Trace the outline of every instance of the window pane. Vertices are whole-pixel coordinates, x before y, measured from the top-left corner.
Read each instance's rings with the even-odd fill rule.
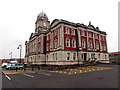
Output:
[[[77,59],[76,58],[76,53],[74,53],[73,56],[73,60]]]
[[[67,60],[70,60],[70,53],[67,53]]]
[[[57,59],[57,52],[56,54],[56,61]]]

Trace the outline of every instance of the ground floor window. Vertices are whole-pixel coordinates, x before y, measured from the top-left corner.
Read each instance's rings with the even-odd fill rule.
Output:
[[[54,53],[53,55],[53,61],[54,59]]]
[[[56,61],[57,59],[57,52],[56,54]]]
[[[77,59],[76,58],[76,53],[74,53],[73,56],[73,60]]]
[[[95,54],[91,54],[91,59],[95,59]]]
[[[98,54],[98,58],[100,59],[100,54]]]
[[[48,54],[46,57],[48,61]]]
[[[67,53],[67,60],[70,60],[70,53]]]
[[[34,57],[35,59],[35,63],[36,61],[36,56]]]
[[[107,56],[105,54],[105,60],[107,60]]]
[[[87,53],[82,53],[84,54],[81,54],[82,59],[85,61],[87,60]]]

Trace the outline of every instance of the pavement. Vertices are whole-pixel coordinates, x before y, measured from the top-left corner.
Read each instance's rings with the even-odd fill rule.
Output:
[[[73,74],[77,74],[90,72],[103,70],[112,69],[111,67],[104,67],[100,66],[102,67],[94,66],[88,66],[86,67],[79,67],[71,69],[57,70],[45,70],[48,72],[52,72],[57,73],[70,75]],[[18,71],[14,70],[4,70],[2,71],[3,73],[8,75],[11,74],[19,74],[32,73],[38,73],[42,71],[45,71],[43,70],[35,70],[33,71],[29,69],[30,70],[23,71],[25,70],[16,70]]]

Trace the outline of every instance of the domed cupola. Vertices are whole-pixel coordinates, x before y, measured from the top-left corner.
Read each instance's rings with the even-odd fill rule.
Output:
[[[45,19],[45,17],[48,21],[48,18],[46,14],[47,13],[42,12],[38,14],[37,19]]]
[[[37,19],[35,24],[37,25],[35,25],[36,27],[35,31],[38,32],[39,31],[43,31],[44,28],[44,31],[47,31],[50,25],[50,21],[49,21],[47,16],[45,12],[44,14],[43,10],[42,12],[38,14]]]
[[[46,13],[42,12],[40,13],[39,13],[38,17],[47,17]]]

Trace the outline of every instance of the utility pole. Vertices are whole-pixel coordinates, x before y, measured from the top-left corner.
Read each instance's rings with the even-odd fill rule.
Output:
[[[20,49],[20,59],[19,63],[21,63],[21,58],[22,48],[22,44],[20,44],[17,49]]]

